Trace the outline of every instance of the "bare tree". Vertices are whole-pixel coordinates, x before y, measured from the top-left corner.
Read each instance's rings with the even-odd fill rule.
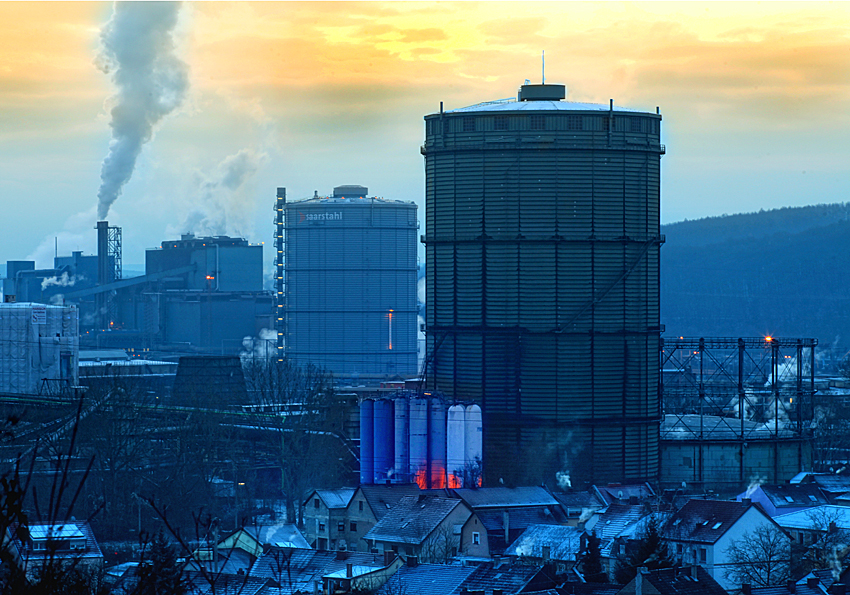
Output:
[[[330,373],[311,365],[300,367],[289,361],[263,360],[247,360],[245,373],[249,394],[256,405],[264,411],[268,422],[278,428],[280,435],[279,449],[282,474],[282,486],[290,522],[303,524],[303,500],[311,489],[339,486],[345,482],[352,466],[353,452],[344,431],[349,406],[333,389]]]
[[[732,541],[726,552],[729,561],[726,565],[725,576],[726,580],[736,584],[748,583],[754,586],[771,586],[783,584],[790,578],[790,560],[791,554],[789,537],[782,529],[773,525],[764,524],[744,534],[741,538]]]

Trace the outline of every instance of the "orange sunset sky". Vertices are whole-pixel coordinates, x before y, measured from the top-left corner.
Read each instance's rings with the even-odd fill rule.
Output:
[[[545,50],[547,82],[567,84],[568,100],[621,105],[661,113],[667,154],[662,161],[662,222],[790,206],[848,201],[850,185],[850,3],[776,3],[368,2],[202,3],[183,4],[175,34],[179,55],[189,67],[189,92],[181,106],[161,120],[108,219],[124,229],[124,262],[143,263],[143,250],[186,231],[194,211],[218,209],[227,232],[257,242],[271,240],[275,187],[286,186],[291,199],[329,193],[336,184],[363,184],[375,195],[419,202],[423,219],[423,116],[437,111],[441,100],[447,109],[513,96],[524,79],[541,80],[541,52]],[[2,2],[0,10],[0,180],[5,222],[0,237],[0,262],[35,257],[46,267],[58,236],[60,253],[95,250],[94,223],[101,164],[110,145],[109,105],[116,88],[98,65],[101,31],[114,10],[110,3]],[[229,157],[242,154],[252,161],[251,173],[237,189],[210,193],[210,182]]]

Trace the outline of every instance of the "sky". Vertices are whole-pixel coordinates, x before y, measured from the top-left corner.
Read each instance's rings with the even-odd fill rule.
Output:
[[[423,117],[430,113],[496,99],[514,97],[523,80],[541,81],[541,53],[545,51],[546,82],[566,84],[568,100],[661,111],[665,155],[662,159],[662,223],[720,215],[850,200],[850,3],[777,3],[385,2],[204,2],[179,5],[161,43],[179,77],[147,81],[151,89],[166,89],[168,100],[138,139],[132,172],[108,206],[108,221],[123,228],[125,268],[144,263],[144,250],[183,233],[224,233],[266,243],[266,266],[270,268],[275,188],[284,186],[290,200],[331,193],[334,185],[366,185],[371,195],[417,202],[424,225]],[[0,261],[36,258],[39,267],[51,266],[53,253],[94,252],[103,162],[114,153],[115,108],[132,85],[121,81],[115,30],[143,36],[146,21],[118,22],[111,3],[1,2],[0,7],[0,195],[3,225],[0,229]]]

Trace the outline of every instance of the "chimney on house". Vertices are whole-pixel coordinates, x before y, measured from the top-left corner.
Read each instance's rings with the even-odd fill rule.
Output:
[[[511,542],[509,534],[510,521],[509,516],[509,511],[504,509],[503,513],[503,517],[504,539],[506,544],[509,544]]]
[[[353,576],[353,564],[351,563],[346,563],[346,578],[352,578]]]
[[[752,591],[751,584],[749,583],[743,583],[741,587],[741,589],[742,595],[751,595]]]

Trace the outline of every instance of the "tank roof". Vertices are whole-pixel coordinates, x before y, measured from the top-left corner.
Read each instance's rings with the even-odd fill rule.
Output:
[[[355,196],[351,197],[335,196],[314,196],[309,198],[289,202],[288,205],[308,205],[312,204],[319,205],[329,204],[342,205],[359,205],[377,203],[391,205],[415,205],[414,201],[406,201],[365,196],[363,197]]]
[[[611,106],[602,104],[580,103],[567,101],[545,100],[521,101],[511,98],[480,103],[470,106],[445,111],[446,114],[491,112],[514,112],[519,111],[523,112],[536,111],[591,111],[608,112]],[[615,105],[613,111],[620,112],[638,113],[656,115],[649,112]]]

